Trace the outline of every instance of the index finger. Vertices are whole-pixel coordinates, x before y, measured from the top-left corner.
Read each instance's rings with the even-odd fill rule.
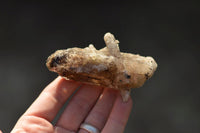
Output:
[[[39,96],[33,103],[25,113],[24,115],[35,116],[43,118],[51,122],[54,118],[60,109],[66,101],[75,90],[77,88],[80,86],[80,83],[73,81],[65,80],[64,78],[60,77],[58,77],[45,88]]]

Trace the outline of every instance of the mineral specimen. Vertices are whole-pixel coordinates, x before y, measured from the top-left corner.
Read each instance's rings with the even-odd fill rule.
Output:
[[[143,56],[120,52],[119,46],[118,45],[119,41],[115,39],[114,35],[110,33],[106,33],[104,36],[104,40],[106,44],[106,47],[98,50],[91,44],[87,47],[82,49],[83,48],[69,48],[65,50],[58,50],[54,53],[48,57],[46,64],[49,70],[57,73],[61,76],[65,77],[67,79],[93,84],[120,90],[122,95],[123,101],[127,101],[129,97],[131,87],[132,88],[137,88],[142,86],[146,80],[150,78],[153,74],[157,68],[157,64],[152,57],[143,57]]]

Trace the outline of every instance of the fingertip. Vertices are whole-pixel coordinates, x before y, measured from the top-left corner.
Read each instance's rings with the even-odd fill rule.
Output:
[[[122,106],[126,106],[130,108],[132,108],[133,102],[132,98],[131,97],[130,95],[127,101],[123,101],[123,99],[120,93],[120,91],[117,96],[116,102],[120,104]]]
[[[60,76],[58,76],[55,80],[48,85],[41,93],[39,96],[29,108],[25,113],[27,115],[31,115],[41,117],[47,119],[48,121],[52,121],[56,115],[57,113],[67,100],[80,85],[80,84],[74,81],[65,80],[65,79]]]
[[[129,96],[128,101],[123,101],[122,97],[120,96],[122,95],[118,95],[115,103],[115,107],[117,108],[119,112],[129,114],[132,108],[133,104],[132,98]]]

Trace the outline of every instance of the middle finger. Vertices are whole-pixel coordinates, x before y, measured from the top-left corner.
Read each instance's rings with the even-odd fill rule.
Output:
[[[61,127],[67,130],[74,131],[76,132],[78,129],[81,123],[85,118],[95,103],[102,91],[102,88],[98,86],[84,84],[77,92],[72,98],[57,123],[56,126]]]

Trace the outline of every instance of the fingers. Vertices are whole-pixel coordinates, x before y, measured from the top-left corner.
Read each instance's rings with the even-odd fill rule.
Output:
[[[70,131],[65,129],[61,127],[58,127],[56,126],[53,133],[75,133],[77,132]]]
[[[111,89],[107,88],[105,88],[101,96],[100,96],[98,101],[85,120],[84,124],[85,123],[89,124],[95,127],[101,131],[103,128],[111,111],[112,107],[117,95],[116,90]],[[85,133],[86,131],[84,129],[80,129],[79,133]]]
[[[73,133],[78,131],[81,124],[84,122],[93,126],[97,128],[104,133],[121,133],[123,132],[129,116],[132,106],[132,102],[131,97],[127,102],[123,102],[121,97],[118,91],[111,89],[105,88],[102,94],[103,89],[99,86],[87,85],[83,84],[80,88],[75,94],[69,102],[68,106],[66,108],[57,123],[55,127],[55,132],[64,132]],[[73,92],[82,84],[74,81],[69,81],[62,78],[58,77],[44,89],[40,95],[29,108],[25,113],[18,121],[19,124],[20,119],[24,118],[28,116],[33,116],[44,119],[51,122],[57,114],[60,109]],[[79,133],[85,133],[86,130],[80,129]]]
[[[102,91],[102,88],[97,86],[89,85],[83,85],[72,98],[58,121],[56,125],[58,127],[60,127],[69,131],[73,131],[75,132],[79,129],[80,125],[85,118],[96,102]]]
[[[58,77],[51,83],[46,87],[40,95],[29,108],[25,113],[24,115],[31,115],[43,118],[51,122],[54,118],[59,110],[69,97],[73,92],[74,90],[80,86],[80,83],[79,83],[72,81],[68,81],[60,77]]]
[[[108,119],[106,124],[101,133],[123,133],[125,127],[129,117],[131,111],[132,105],[132,101],[130,97],[129,100],[127,102],[123,102],[121,97],[119,94],[116,100],[110,115]]]

